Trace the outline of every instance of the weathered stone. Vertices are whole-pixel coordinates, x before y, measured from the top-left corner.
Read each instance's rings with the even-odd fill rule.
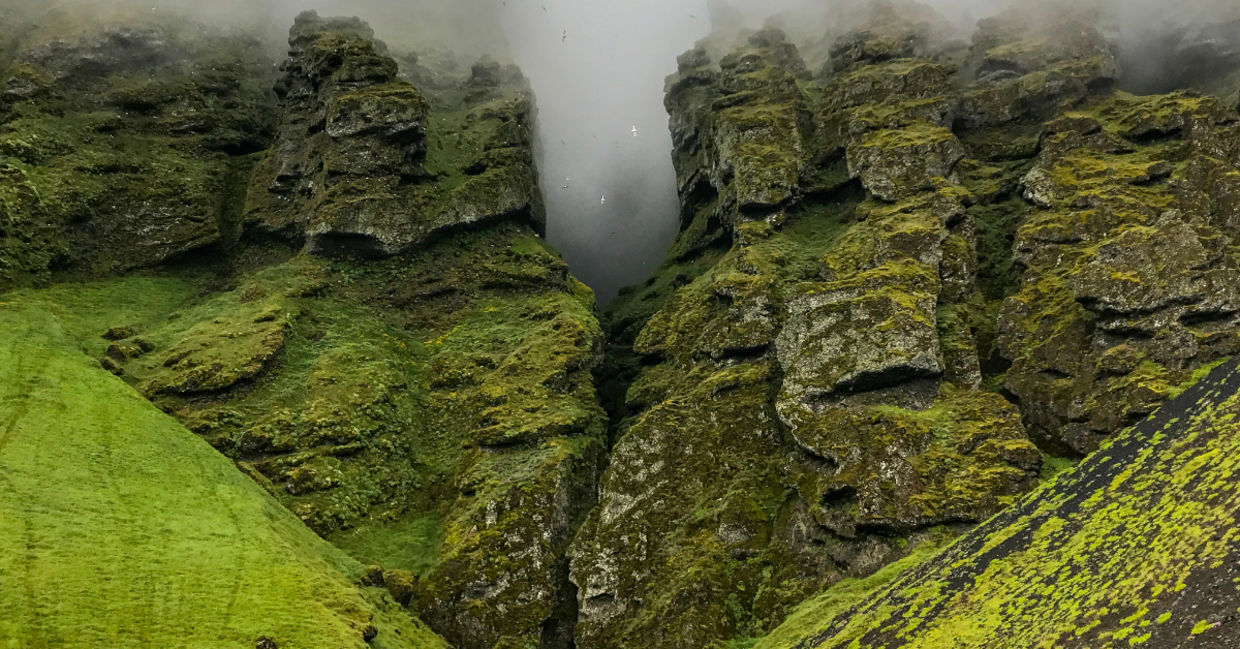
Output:
[[[683,191],[693,191],[693,186],[706,185],[722,195],[715,216],[729,225],[770,216],[796,196],[806,153],[805,123],[808,112],[795,81],[805,68],[794,46],[784,41],[779,33],[771,31],[756,34],[748,47],[727,55],[720,61],[721,73],[707,68],[703,52],[695,50],[681,60],[681,73],[669,79],[667,105],[681,107],[673,112],[672,128],[679,183]]]
[[[1234,284],[1238,266],[1230,251],[1225,183],[1217,191],[1205,179],[1225,178],[1235,159],[1220,139],[1230,137],[1216,100],[1177,94],[1137,99],[1119,97],[1099,102],[1088,110],[1089,119],[1053,121],[1035,167],[1024,177],[1025,196],[1039,208],[1020,227],[1015,246],[1017,258],[1028,268],[1022,289],[1004,305],[999,322],[999,345],[1013,363],[1005,384],[1019,399],[1032,432],[1046,445],[1063,445],[1078,453],[1089,453],[1108,434],[1150,413],[1192,369],[1231,352],[1240,321]],[[1192,150],[1197,161],[1183,167],[1172,162]],[[1112,348],[1123,348],[1125,363],[1116,364]]]
[[[785,649],[807,645],[832,649],[854,646],[882,646],[903,649],[930,649],[954,644],[989,649],[1042,645],[1077,649],[1109,643],[1117,635],[1135,638],[1138,645],[1175,646],[1189,638],[1226,647],[1240,640],[1240,632],[1231,624],[1235,550],[1227,532],[1240,517],[1240,504],[1228,481],[1240,455],[1233,429],[1240,410],[1240,373],[1234,361],[1215,371],[1050,485],[982,525],[938,555],[842,605],[833,596],[807,603],[797,616],[756,644],[761,649]],[[1090,600],[1112,602],[1105,609],[1079,605]],[[1077,575],[1065,589],[1063,575]]]
[[[926,124],[916,124],[907,128],[876,131],[862,136],[858,144],[848,149],[848,163],[851,175],[860,179],[865,188],[882,200],[893,201],[924,191],[936,189],[939,185],[953,180],[955,166],[967,155],[959,141],[950,130]]]
[[[511,71],[490,61],[476,65],[461,114],[439,122],[435,134],[428,131],[429,104],[419,90],[397,78],[397,66],[370,37],[369,27],[351,22],[337,30],[337,21],[308,13],[300,16],[290,35],[291,57],[283,68],[285,75],[278,90],[283,102],[279,141],[256,171],[246,219],[252,227],[302,240],[313,253],[336,256],[388,256],[404,251],[447,228],[511,218],[540,227],[543,220],[532,156],[532,107],[520,92],[503,85],[516,82]]]
[[[952,132],[954,91],[950,68],[925,59],[891,59],[861,37],[853,60],[820,84],[788,84],[800,67],[770,51],[779,36],[762,33],[711,70],[704,49],[687,53],[667,89],[682,205],[682,237],[650,284],[622,293],[609,314],[614,338],[609,402],[615,404],[617,442],[594,509],[574,544],[571,576],[578,589],[577,645],[585,649],[634,645],[658,647],[711,646],[781,619],[804,594],[835,582],[842,575],[865,576],[903,555],[903,540],[921,538],[933,527],[983,519],[1034,484],[1042,457],[1025,435],[1018,410],[996,394],[984,392],[979,344],[961,316],[977,292],[977,233],[967,205],[976,199],[951,178],[966,149]],[[761,132],[797,135],[761,141],[778,145],[762,168],[787,171],[786,188],[741,210],[736,197],[757,196],[738,162],[733,120],[759,108],[773,127]],[[849,162],[864,161],[860,182],[850,181]],[[736,175],[717,173],[730,162]]]
[[[784,390],[787,395],[810,401],[834,394],[866,391],[896,385],[919,378],[936,378],[942,374],[939,358],[938,337],[933,316],[935,301],[934,287],[921,287],[889,283],[876,278],[843,285],[834,284],[810,285],[801,288],[806,294],[788,302],[788,323],[779,340],[779,356],[785,371]]]
[[[55,20],[19,42],[12,65],[0,75],[5,97],[0,123],[0,170],[6,188],[0,191],[0,212],[5,216],[0,237],[0,284],[47,273],[52,266],[107,272],[150,266],[230,240],[232,223],[233,169],[244,164],[237,156],[264,146],[272,115],[265,91],[266,61],[257,42],[151,19],[126,26],[100,15],[96,23],[75,32],[75,20]]]

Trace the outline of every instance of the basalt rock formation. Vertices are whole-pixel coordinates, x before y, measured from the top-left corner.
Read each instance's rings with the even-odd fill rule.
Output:
[[[1184,93],[1139,98],[1115,91],[1121,71],[1105,37],[1086,14],[1039,15],[1017,10],[981,22],[968,45],[936,38],[937,25],[888,6],[833,46],[829,63],[815,76],[779,31],[760,31],[716,63],[704,48],[685,53],[667,89],[683,213],[681,235],[662,270],[647,284],[624,293],[608,312],[616,379],[606,387],[617,416],[615,446],[596,508],[574,546],[572,575],[580,590],[579,646],[701,646],[765,632],[811,591],[830,593],[841,578],[862,578],[959,526],[983,521],[1036,483],[1045,453],[1078,457],[1154,411],[1199,369],[1235,353],[1239,334],[1230,180],[1237,174],[1235,111],[1216,98]]]
[[[414,86],[398,79],[398,64],[375,43],[371,29],[359,20],[327,21],[303,15],[291,31],[289,57],[276,90],[283,103],[277,143],[259,165],[245,218],[257,229],[304,238],[309,249],[320,254],[368,254],[384,256],[408,250],[441,231],[490,220],[519,220],[541,227],[542,215],[532,154],[530,99],[520,92],[490,92],[505,81],[488,63],[480,63],[466,84],[473,92],[457,105],[432,115],[427,98]]]
[[[31,312],[71,331],[60,343],[87,350],[99,372],[110,371],[230,458],[288,512],[370,569],[348,568],[366,587],[385,587],[455,647],[568,646],[575,617],[567,576],[566,545],[592,501],[604,450],[605,417],[594,394],[592,371],[601,360],[602,340],[592,295],[540,239],[541,206],[532,161],[532,102],[518,73],[484,60],[468,78],[423,92],[407,82],[362,22],[303,14],[290,33],[290,54],[272,95],[256,90],[250,102],[232,96],[269,77],[239,66],[248,50],[172,32],[160,23],[62,38],[31,32],[7,77],[2,163],[21,181],[4,184],[5,205],[20,220],[6,222],[7,280],[28,287],[5,296],[19,318]],[[279,623],[264,616],[284,601],[274,594],[267,607],[236,613],[261,633],[227,646],[315,646]],[[5,349],[29,345],[27,328],[9,328]],[[220,59],[209,76],[202,72],[201,49]],[[23,611],[39,602],[21,596],[5,605]],[[154,481],[144,486],[182,496],[176,485]],[[156,619],[149,637],[162,639],[171,627]],[[27,637],[36,644],[54,641],[39,626]],[[209,112],[200,105],[207,80],[213,82]],[[79,194],[96,184],[109,201]],[[425,629],[415,646],[439,646]],[[90,283],[63,283],[89,269]],[[344,601],[327,591],[298,595]],[[95,212],[66,211],[89,201]]]
[[[70,268],[89,273],[106,273],[148,267],[235,238],[227,225],[237,208],[235,183],[248,172],[246,154],[264,148],[271,129],[272,113],[267,91],[269,63],[260,42],[227,35],[204,35],[182,25],[121,21],[56,12],[25,32],[10,32],[16,45],[0,91],[0,150],[3,185],[0,189],[0,287],[24,277],[46,275],[50,269]],[[48,25],[59,25],[70,35],[84,23],[96,23],[84,36],[65,36]]]
[[[1023,646],[1086,647],[1142,646],[1157,647],[1232,647],[1240,640],[1237,623],[1236,523],[1240,508],[1234,481],[1238,438],[1233,429],[1240,404],[1240,368],[1233,359],[1163,405],[1156,414],[1114,438],[1113,442],[1050,485],[966,535],[939,555],[882,586],[809,601],[756,647],[763,649],[851,647],[1000,647]]]
[[[967,40],[925,6],[876,2],[849,32],[800,47],[779,29],[715,35],[684,55],[666,87],[682,229],[662,268],[599,315],[593,295],[545,242],[534,150],[534,99],[517,68],[387,47],[362,20],[300,15],[278,69],[260,41],[146,13],[106,17],[31,8],[0,27],[0,584],[0,646],[420,647],[457,649],[1126,646],[1235,645],[1235,419],[1240,325],[1240,132],[1228,12],[1169,34],[1154,50],[1184,75],[1182,85],[1132,72],[1132,51],[1105,11],[1012,9],[977,23]]]

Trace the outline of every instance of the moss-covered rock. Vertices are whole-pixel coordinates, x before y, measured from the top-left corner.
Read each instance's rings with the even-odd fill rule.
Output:
[[[106,273],[151,265],[231,239],[237,181],[247,164],[243,155],[265,146],[272,117],[267,91],[266,61],[260,42],[191,28],[151,15],[126,24],[53,10],[24,31],[17,32],[12,62],[0,71],[4,97],[0,110],[0,166],[6,178],[0,202],[4,217],[0,232],[0,247],[6,250],[0,271],[0,284],[10,285],[28,278],[44,278],[53,267]]]
[[[1048,123],[1038,161],[1024,178],[1026,198],[1039,207],[1022,222],[1016,237],[1016,258],[1026,269],[1020,290],[1005,303],[999,322],[999,344],[1013,365],[1006,378],[1008,388],[1019,398],[1028,421],[1041,441],[1083,453],[1094,450],[1102,437],[1148,414],[1167,393],[1167,385],[1180,382],[1195,368],[1236,351],[1235,265],[1229,233],[1211,225],[1210,188],[1201,185],[1201,164],[1218,169],[1235,168],[1228,117],[1215,99],[1184,95],[1141,98],[1119,95]],[[1117,364],[1119,349],[1126,360]],[[1226,216],[1214,221],[1226,225]]]
[[[756,648],[876,646],[898,647],[1123,646],[1230,646],[1240,637],[1231,621],[1235,613],[1234,528],[1240,507],[1231,484],[1236,454],[1235,416],[1240,408],[1240,372],[1232,360],[1165,404],[1151,417],[1119,435],[1076,468],[961,539],[934,558],[870,592],[832,608],[814,600]]]
[[[278,83],[280,138],[253,166],[231,157],[224,122],[184,126],[220,116],[196,105],[208,86],[244,94],[266,78],[237,65],[216,64],[172,27],[82,26],[76,37],[29,50],[9,89],[35,93],[7,105],[0,137],[5,182],[0,190],[3,267],[14,278],[56,265],[121,272],[149,262],[132,248],[156,241],[97,241],[99,251],[125,263],[103,267],[58,228],[58,206],[70,196],[81,205],[128,190],[113,173],[150,182],[188,211],[202,192],[221,207],[196,223],[206,234],[191,247],[220,242],[217,254],[191,257],[144,280],[129,274],[87,291],[76,275],[56,276],[62,283],[12,296],[24,309],[73,322],[72,339],[93,357],[97,373],[119,375],[152,402],[207,440],[311,529],[373,568],[362,579],[369,588],[385,587],[457,647],[569,646],[575,610],[565,548],[594,499],[606,431],[592,380],[604,347],[592,296],[534,230],[541,222],[530,131],[532,106],[518,73],[485,61],[455,85],[437,86],[429,96],[397,78],[397,66],[363,21],[305,15],[293,27],[284,78]],[[136,226],[158,234],[138,214],[115,215],[116,237]],[[106,96],[106,112],[84,112],[79,99]],[[335,607],[346,595],[298,593]],[[111,165],[98,176],[82,165],[85,160]],[[180,181],[166,187],[147,163]],[[158,227],[182,227],[179,216],[170,214]],[[405,646],[386,639],[379,621],[378,646]],[[250,109],[227,93],[216,99]],[[100,77],[86,71],[96,58]],[[254,167],[248,198],[242,190]]]
[[[603,451],[603,417],[594,394],[592,373],[600,361],[601,339],[590,293],[569,277],[562,261],[525,227],[509,225],[451,235],[416,253],[382,263],[329,262],[305,255],[247,272],[236,285],[195,298],[176,310],[97,326],[102,358],[120,368],[124,377],[230,457],[310,527],[366,563],[416,576],[399,591],[432,627],[461,647],[530,642],[548,627],[571,625],[572,611],[564,548],[592,499]],[[62,308],[89,318],[89,304],[65,297]]]
[[[299,16],[290,33],[290,51],[277,92],[282,102],[278,141],[256,168],[245,217],[249,227],[304,242],[312,252],[329,255],[385,256],[404,251],[447,229],[506,218],[541,226],[542,216],[532,152],[532,103],[519,87],[500,93],[470,93],[457,104],[432,108],[423,92],[398,77],[398,65],[373,38],[373,31],[359,20],[323,19],[310,11]],[[470,84],[480,87],[497,85],[500,80],[488,80],[487,66],[480,66]]]
[[[794,48],[777,29],[753,34],[746,46],[724,57],[715,70],[704,50],[697,50],[681,57],[679,73],[668,79],[667,105],[671,113],[677,172],[682,195],[710,191],[719,197],[711,216],[719,222],[734,223],[765,217],[785,206],[798,194],[799,179],[809,154],[807,140],[812,136],[807,105],[798,86],[798,76],[805,68]]]
[[[975,196],[954,181],[967,149],[952,131],[953,68],[929,59],[911,59],[920,46],[898,47],[892,55],[862,53],[820,82],[807,81],[778,37],[763,31],[713,69],[704,49],[685,54],[668,94],[683,205],[682,234],[665,265],[647,285],[622,293],[609,311],[618,378],[611,385],[616,444],[600,490],[600,501],[574,544],[571,577],[579,589],[578,646],[708,646],[770,630],[805,595],[849,576],[864,577],[908,552],[910,545],[960,523],[983,520],[1035,484],[1043,458],[1024,433],[1019,410],[999,395],[981,390],[981,363],[973,329],[958,315],[978,292],[978,230],[968,208]],[[776,201],[736,204],[748,179],[715,173],[745,153],[730,145],[727,124],[740,100],[725,90],[743,81],[764,91],[739,105],[786,117],[787,153],[790,187]]]

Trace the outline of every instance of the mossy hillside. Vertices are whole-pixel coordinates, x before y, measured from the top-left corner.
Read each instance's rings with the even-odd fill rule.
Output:
[[[816,630],[823,620],[833,619],[862,603],[885,586],[919,565],[932,559],[957,536],[949,532],[941,531],[937,534],[918,543],[909,555],[886,566],[868,577],[845,579],[819,594],[806,600],[789,613],[785,621],[767,635],[737,641],[727,649],[743,647],[747,649],[759,649],[770,647],[794,646]]]
[[[450,496],[444,499],[442,537],[435,564],[425,573],[413,600],[438,629],[464,646],[487,646],[500,642],[531,642],[546,624],[565,625],[567,591],[560,575],[566,568],[565,547],[591,501],[603,450],[604,418],[593,389],[592,374],[601,359],[602,339],[590,291],[568,276],[564,263],[527,229],[510,225],[494,228],[492,238],[461,232],[416,255],[413,265],[417,273],[400,284],[410,289],[392,294],[388,279],[370,284],[385,304],[405,306],[406,328],[424,332],[422,342],[430,355],[419,384],[427,390],[428,408],[437,414],[431,428],[451,445],[452,471],[446,477]],[[483,599],[472,595],[482,589],[490,594]]]
[[[68,267],[93,272],[109,272],[154,264],[179,254],[220,242],[232,234],[226,199],[236,181],[234,169],[246,165],[240,155],[262,147],[272,118],[264,87],[266,61],[258,45],[242,38],[190,33],[161,24],[141,29],[117,27],[73,35],[54,48],[41,47],[45,41],[65,36],[57,31],[25,36],[14,63],[5,72],[6,102],[0,118],[0,159],[14,186],[30,188],[25,198],[6,196],[4,245],[10,252],[2,281],[9,285],[27,276],[46,277],[50,267]],[[87,58],[96,61],[96,68],[88,75],[74,67]],[[127,50],[110,49],[110,35],[129,43]]]
[[[247,273],[234,284],[199,295],[189,291],[188,303],[138,320],[108,319],[95,325],[96,333],[117,329],[97,355],[239,464],[311,527],[366,562],[413,573],[416,583],[409,595],[436,628],[464,644],[534,636],[559,605],[556,566],[592,492],[602,450],[602,420],[590,378],[602,350],[590,292],[568,276],[563,263],[530,230],[512,225],[454,234],[409,257],[359,265],[301,256]],[[494,583],[500,573],[512,580],[492,600],[470,616],[461,613],[464,594],[476,583]],[[90,317],[89,304],[66,299],[61,307]]]
[[[1012,645],[1070,647],[1173,646],[1199,641],[1225,646],[1236,641],[1236,631],[1228,621],[1234,613],[1233,533],[1237,504],[1231,484],[1236,436],[1231,433],[1238,408],[1236,364],[1228,362],[1167,403],[1151,417],[1115,438],[1075,469],[957,542],[935,559],[913,569],[845,611],[835,611],[806,625],[803,619],[775,633],[762,647],[834,647],[857,646],[927,647],[952,646],[995,647]]]
[[[451,235],[408,258],[359,265],[300,256],[251,269],[221,284],[205,283],[190,271],[113,280],[89,289],[71,283],[16,294],[21,303],[57,314],[86,353],[126,379],[229,456],[307,524],[366,563],[413,573],[413,587],[404,594],[463,646],[535,638],[548,618],[564,614],[560,580],[564,548],[591,498],[603,449],[603,417],[593,392],[591,373],[599,361],[601,338],[590,291],[569,277],[562,261],[529,229],[509,225]],[[465,594],[502,576],[510,581],[488,603]],[[477,611],[462,614],[467,599]]]
[[[284,647],[313,647],[327,641],[341,647],[445,647],[445,643],[419,623],[394,610],[396,605],[378,591],[353,585],[362,567],[318,538],[208,446],[146,402],[81,351],[98,351],[98,322],[62,310],[61,300],[75,297],[113,318],[135,319],[184,302],[192,293],[183,279],[151,277],[88,285],[58,286],[49,293],[4,294],[0,317],[7,341],[0,352],[0,398],[12,405],[0,448],[6,509],[0,525],[0,544],[7,546],[0,568],[17,581],[0,598],[0,640],[15,646],[46,647],[143,646],[163,644],[191,647],[251,647],[269,641]],[[96,603],[90,608],[65,605],[84,598]]]

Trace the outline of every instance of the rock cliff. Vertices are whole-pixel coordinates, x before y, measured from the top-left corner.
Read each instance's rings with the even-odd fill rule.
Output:
[[[15,15],[0,31],[0,584],[0,644],[20,646],[453,647],[460,649],[1111,646],[1234,646],[1234,471],[1240,308],[1240,138],[1232,12],[1169,31],[1143,55],[1107,11],[1014,8],[979,22],[966,40],[926,6],[883,2],[856,6],[862,21],[805,44],[774,28],[714,36],[681,57],[666,89],[682,229],[662,268],[598,314],[593,295],[546,243],[534,151],[534,99],[519,69],[387,47],[361,19],[298,16],[278,67],[260,41],[149,13],[95,15],[45,8]],[[1133,65],[1155,53],[1167,64],[1156,74]]]
[[[1154,415],[1121,434],[1071,472],[987,522],[932,559],[878,588],[811,600],[790,617],[789,621],[754,646],[762,649],[849,647],[1000,647],[1023,646],[1084,647],[1232,647],[1240,640],[1234,614],[1237,592],[1235,523],[1240,507],[1233,482],[1237,437],[1234,428],[1240,388],[1240,368],[1231,360],[1163,405]]]
[[[683,210],[681,235],[663,268],[647,284],[624,292],[607,314],[615,378],[605,385],[617,440],[595,509],[574,546],[572,577],[579,587],[581,647],[702,646],[764,633],[809,593],[864,576],[970,523],[980,523],[1036,484],[1046,456],[1079,457],[1152,413],[1200,368],[1233,354],[1240,328],[1233,305],[1237,275],[1229,182],[1237,174],[1235,112],[1224,101],[1186,92],[1141,97],[1120,92],[1121,68],[1093,12],[1012,11],[980,22],[969,44],[943,38],[944,26],[912,7],[876,7],[868,22],[834,42],[827,65],[815,73],[778,30],[759,31],[715,62],[716,42],[684,54],[667,94]]]
[[[231,41],[198,38],[157,21],[66,35],[28,32],[6,79],[3,163],[15,180],[5,184],[7,282],[32,287],[6,296],[11,305],[73,323],[76,345],[224,454],[310,528],[370,567],[360,578],[368,586],[385,587],[455,647],[568,646],[574,616],[565,549],[593,497],[604,451],[605,416],[595,396],[592,372],[601,360],[602,338],[592,295],[539,237],[542,219],[532,152],[532,101],[519,74],[484,60],[468,78],[423,91],[400,79],[397,65],[361,21],[302,14],[290,33],[290,54],[278,77],[242,66],[250,51]],[[239,614],[281,647],[307,646],[256,611]],[[27,345],[27,330],[9,328],[5,348]]]

